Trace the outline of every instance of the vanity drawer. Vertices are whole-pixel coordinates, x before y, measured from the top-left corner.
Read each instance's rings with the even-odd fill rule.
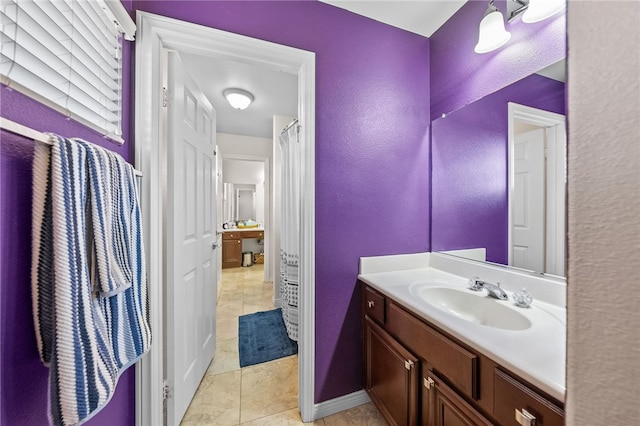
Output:
[[[478,366],[479,360],[477,356],[443,335],[397,305],[393,302],[389,302],[386,318],[386,328],[389,332],[417,355],[427,361],[433,369],[448,379],[450,383],[465,395],[474,399],[478,400]]]
[[[264,238],[264,231],[243,231],[241,234],[241,238]]]
[[[223,232],[222,239],[225,240],[237,240],[241,239],[240,232]]]
[[[385,300],[384,296],[373,289],[367,286],[365,286],[363,294],[363,313],[381,324],[385,324]]]
[[[523,384],[508,375],[499,369],[494,369],[494,417],[502,425],[508,426],[512,425],[516,426],[529,424],[525,419],[519,421],[515,419],[520,416],[526,416],[527,413],[536,419],[530,423],[539,426],[560,426],[564,425],[564,413],[562,409]]]

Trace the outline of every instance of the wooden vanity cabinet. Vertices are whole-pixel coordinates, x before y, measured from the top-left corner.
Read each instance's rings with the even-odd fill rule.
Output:
[[[564,413],[561,403],[552,399],[508,371],[489,358],[462,343],[418,317],[378,291],[361,282],[363,293],[363,312],[364,374],[365,388],[374,403],[390,425],[456,426],[460,425],[549,426],[560,426],[564,424]]]
[[[242,240],[238,232],[224,232],[222,236],[222,268],[240,267],[242,263]]]
[[[251,238],[262,239],[264,238],[264,230],[252,230],[250,231],[225,231],[222,235],[222,268],[230,268],[242,266],[242,240]]]

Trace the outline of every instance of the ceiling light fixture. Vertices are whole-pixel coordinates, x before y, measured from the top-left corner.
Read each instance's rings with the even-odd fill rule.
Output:
[[[497,49],[504,45],[510,39],[511,34],[505,30],[504,22],[504,18],[502,14],[494,4],[494,0],[491,0],[486,10],[480,23],[478,41],[474,49],[475,53],[486,53]]]
[[[254,100],[254,96],[248,91],[236,88],[224,89],[223,94],[229,103],[232,107],[239,110],[243,110],[247,108]]]

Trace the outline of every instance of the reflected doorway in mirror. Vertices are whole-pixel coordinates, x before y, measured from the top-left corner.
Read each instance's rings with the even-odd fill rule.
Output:
[[[565,116],[558,114],[510,102],[508,106],[509,198],[509,265],[559,276],[565,276],[564,263],[565,259],[564,240],[565,230],[566,132]]]

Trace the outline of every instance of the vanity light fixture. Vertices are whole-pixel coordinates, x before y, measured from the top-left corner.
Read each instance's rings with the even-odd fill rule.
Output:
[[[494,4],[494,0],[490,0],[487,8],[480,23],[478,41],[474,49],[475,53],[486,53],[497,49],[504,45],[510,39],[511,34],[505,30],[504,22],[504,18],[502,14]]]
[[[474,49],[476,53],[486,53],[497,49],[503,46],[510,39],[511,34],[505,30],[503,15],[494,4],[494,0],[490,0],[487,8],[480,23],[478,42]],[[517,4],[516,8],[510,12],[508,22],[512,21],[521,14],[523,23],[533,23],[541,21],[550,17],[560,12],[565,9],[567,0],[507,0],[508,10],[512,10],[511,5]]]
[[[522,21],[526,23],[533,23],[541,21],[550,17],[562,11],[566,6],[566,0],[529,0],[527,8],[522,17]]]
[[[243,110],[247,108],[254,100],[254,96],[248,91],[236,88],[228,88],[223,91],[223,94],[229,103],[232,107],[239,110]]]

